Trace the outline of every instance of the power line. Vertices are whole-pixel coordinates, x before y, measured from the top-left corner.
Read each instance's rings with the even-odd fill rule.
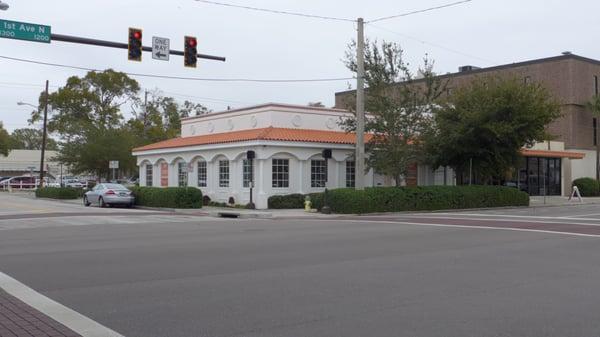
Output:
[[[357,21],[354,19],[326,16],[295,12],[281,10],[277,10],[262,8],[246,6],[220,2],[205,0],[195,0],[195,1],[208,4],[229,7],[244,9],[249,10],[265,12],[269,13],[296,16],[311,18],[315,19],[332,20],[337,21],[352,22]]]
[[[414,11],[404,13],[390,16],[383,17],[372,20],[366,21],[366,23],[372,23],[395,18],[408,16],[436,10],[454,6],[470,2],[473,0],[461,0],[463,1],[459,1],[442,5]]]
[[[243,82],[266,83],[297,83],[320,82],[330,82],[351,80],[353,77],[325,78],[301,79],[262,79],[240,78],[210,78],[190,77],[186,77],[162,75],[138,73],[122,72],[130,76],[179,80],[201,81],[210,82]],[[14,61],[42,65],[80,70],[85,71],[101,72],[103,70],[91,68],[54,63],[12,57],[0,55],[0,58]]]
[[[453,53],[471,58],[476,59],[495,65],[499,64],[498,62],[477,56],[459,51],[439,44],[426,41],[422,39],[415,37],[402,33],[397,32],[374,24],[369,24],[371,27],[394,34],[410,39],[420,42],[420,43],[430,45],[434,47],[448,51]]]
[[[356,22],[355,19],[335,17],[311,14],[296,12],[255,7],[234,4],[207,0],[194,0],[197,2],[228,7],[237,8],[255,11],[265,12],[275,14],[289,15],[296,16],[318,19],[339,21],[348,22]],[[365,21],[367,23],[375,22],[422,13],[437,10],[470,2],[473,0],[463,0],[455,2],[423,9],[395,15],[378,18],[373,20]]]
[[[255,103],[239,101],[226,99],[214,98],[191,95],[173,92],[165,91],[158,89],[162,92],[166,94],[183,97],[192,98],[209,101],[214,101],[210,103],[225,103],[244,104],[255,104]]]

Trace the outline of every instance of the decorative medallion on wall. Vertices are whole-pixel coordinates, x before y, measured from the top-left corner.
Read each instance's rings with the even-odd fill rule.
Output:
[[[328,118],[326,122],[326,125],[328,129],[333,129],[335,127],[336,123],[334,119],[332,118]]]
[[[232,130],[234,128],[234,124],[232,120],[230,118],[227,122],[227,126],[229,130]]]
[[[296,127],[300,127],[302,124],[302,120],[300,115],[295,115],[292,120],[292,124]]]
[[[211,133],[214,131],[214,125],[211,123],[209,123],[208,126],[208,132]]]
[[[258,122],[256,117],[255,116],[251,116],[250,121],[251,127],[254,128],[256,127]]]

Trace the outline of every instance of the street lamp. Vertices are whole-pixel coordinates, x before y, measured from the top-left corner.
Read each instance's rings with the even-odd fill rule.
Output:
[[[47,121],[48,103],[49,91],[48,93],[49,82],[47,79],[45,86],[44,105],[43,130],[42,139],[41,153],[40,166],[40,173],[39,188],[42,188],[44,184],[44,162],[47,134]],[[26,103],[20,101],[16,104],[20,106],[27,105],[33,107],[39,110],[39,107],[32,104]],[[0,5],[2,4],[0,1]]]
[[[38,109],[39,107],[35,105],[29,103],[21,102],[17,102],[17,105],[21,106],[25,105],[33,107],[33,108]]]
[[[2,3],[4,2],[0,1],[0,10],[7,10],[9,7],[10,6],[6,3]]]

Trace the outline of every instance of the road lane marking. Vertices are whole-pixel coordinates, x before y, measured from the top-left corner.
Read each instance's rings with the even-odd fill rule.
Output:
[[[465,228],[463,229],[484,229],[499,230],[516,231],[563,235],[570,236],[585,237],[600,238],[600,235],[556,231],[532,229],[508,227],[483,226],[446,224],[432,223],[420,223],[400,221],[393,221],[385,220],[381,221],[373,220],[356,220],[333,219],[329,220],[320,220],[323,221],[343,222],[347,223],[349,222],[356,223],[378,223],[397,224],[413,226],[436,227]]]
[[[544,219],[552,219],[573,220],[574,218],[573,216],[561,217],[553,216],[541,216],[519,215],[491,214],[464,213],[439,213],[420,213],[401,215],[402,216],[425,217],[440,215],[450,216],[452,218],[459,216],[464,216],[487,217],[493,217],[516,218],[521,218]],[[576,218],[578,220],[600,221],[600,218]]]
[[[124,336],[73,310],[37,292],[31,288],[4,273],[0,272],[0,288],[16,298],[65,326],[84,337],[124,337]]]
[[[597,227],[600,226],[600,223],[596,224],[589,223],[571,222],[560,221],[561,218],[552,218],[555,219],[559,219],[556,221],[528,220],[524,219],[482,219],[462,217],[434,217],[436,216],[428,217],[415,217],[407,215],[408,216],[399,216],[396,218],[403,219],[403,218],[410,219],[426,219],[447,220],[451,220],[484,221],[506,222],[515,223],[519,222],[524,223],[534,223],[555,224],[574,225],[589,226],[593,226]],[[569,220],[588,220],[586,219],[566,219]],[[600,221],[600,219],[593,219],[596,221]]]

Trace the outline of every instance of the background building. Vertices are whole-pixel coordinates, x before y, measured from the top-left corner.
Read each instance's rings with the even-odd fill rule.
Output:
[[[560,185],[563,185],[562,194],[569,193],[571,183],[575,179],[582,177],[597,177],[598,169],[596,151],[596,146],[598,139],[598,121],[585,106],[594,96],[600,94],[600,61],[579,56],[567,52],[560,56],[485,68],[480,68],[473,66],[464,66],[459,68],[459,72],[438,76],[444,81],[448,81],[447,95],[451,95],[453,90],[469,83],[478,77],[493,76],[512,76],[522,79],[524,83],[540,83],[550,91],[560,102],[562,115],[559,119],[547,126],[549,133],[557,137],[551,142],[546,142],[542,145],[535,145],[536,152],[531,152],[525,156],[540,159],[529,159],[522,164],[518,181],[514,182],[532,195],[538,195],[547,192],[559,194],[556,186],[550,189],[539,188],[544,184],[559,184],[557,173],[562,171]],[[355,106],[354,90],[335,93],[335,107],[343,109]],[[556,163],[557,156],[565,159]],[[417,79],[415,85],[423,84]],[[555,166],[562,163],[560,169]],[[569,154],[570,151],[579,154]]]
[[[41,150],[11,150],[6,158],[0,154],[0,176],[10,176],[29,175],[32,171],[35,175],[39,175],[40,162],[41,156]],[[58,155],[58,151],[49,151],[45,151],[44,169],[47,175],[54,177],[59,176],[62,168],[64,174],[68,174],[68,170],[57,161],[54,158]]]

